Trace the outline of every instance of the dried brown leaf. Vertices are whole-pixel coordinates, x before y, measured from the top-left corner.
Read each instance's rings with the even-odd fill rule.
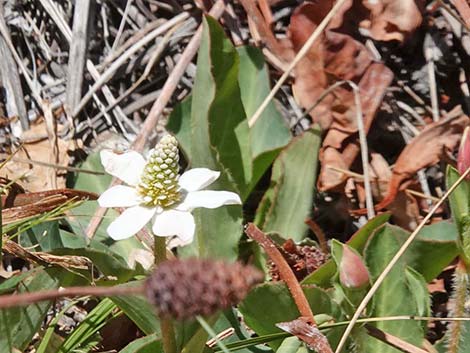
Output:
[[[322,165],[317,185],[319,189],[323,191],[337,188],[345,181],[346,177],[343,173],[332,170],[331,167],[343,169],[349,169],[353,163],[360,151],[360,147],[357,139],[358,133],[356,119],[353,93],[348,91],[347,95],[343,95],[343,101],[331,106],[333,113],[333,121],[324,139],[322,148],[320,152],[320,158]],[[360,96],[363,114],[364,128],[367,133],[373,121],[376,111],[381,103],[386,90],[393,78],[392,72],[381,63],[372,63],[367,69],[359,82]]]
[[[277,58],[284,62],[291,60],[293,56],[292,50],[276,38],[270,27],[270,22],[272,19],[270,16],[270,12],[266,2],[262,1],[260,4],[261,9],[257,6],[257,2],[252,0],[240,0],[241,4],[244,8],[250,21],[250,29],[252,32],[254,38],[260,37],[261,39]],[[254,26],[257,33],[253,33],[253,29],[252,26]]]
[[[364,45],[345,33],[336,31],[339,27],[343,28],[348,23],[348,19],[358,11],[349,2],[328,26],[326,30],[295,69],[296,78],[293,87],[294,96],[304,108],[309,109],[315,104],[315,108],[309,112],[313,120],[321,125],[323,130],[327,131],[320,156],[322,167],[318,182],[318,188],[323,191],[336,188],[345,181],[345,175],[327,168],[330,166],[343,169],[350,167],[359,152],[357,140],[357,122],[353,90],[348,86],[338,87],[318,102],[328,87],[338,81],[349,80],[358,84],[366,133],[370,127],[387,88],[393,79],[393,73],[381,63],[376,62]],[[305,3],[297,8],[291,18],[289,33],[293,48],[298,51],[331,8],[332,1],[313,3]]]
[[[62,255],[62,256],[50,254],[45,252],[32,252],[24,248],[17,243],[11,240],[4,239],[3,245],[3,249],[10,254],[28,261],[30,261],[40,265],[57,265],[66,268],[84,269],[88,269],[92,266],[92,262],[87,258],[82,256],[70,255]]]
[[[425,2],[421,0],[402,0],[398,1],[392,0],[380,0],[378,1],[362,1],[363,5],[370,11],[368,17],[361,22],[360,26],[365,29],[368,29],[371,37],[376,40],[387,41],[396,40],[402,42],[422,24],[422,17],[421,13]]]
[[[391,204],[396,197],[399,190],[403,190],[416,173],[421,169],[438,163],[446,152],[454,150],[458,146],[464,129],[469,125],[470,121],[469,117],[463,114],[459,106],[449,113],[447,118],[441,120],[428,125],[418,136],[411,140],[401,153],[395,164],[392,177],[389,184],[387,194],[383,200],[374,207],[379,211]],[[364,209],[353,212],[356,214],[364,214]]]
[[[73,148],[73,140],[66,141],[60,138],[58,138],[53,147],[51,145],[45,123],[42,123],[34,126],[23,134],[22,140],[25,141],[20,150],[15,154],[15,158],[23,160],[29,160],[47,163],[51,163],[50,156],[54,155],[53,148],[57,147],[58,164],[62,166],[67,166],[69,162],[69,156],[67,152]],[[20,163],[9,161],[0,171],[1,176],[14,180],[20,180],[25,181],[25,188],[30,191],[38,191],[52,189],[56,188],[52,183],[51,172],[58,173],[54,168],[33,164]],[[57,187],[65,187],[65,178],[57,178]]]
[[[70,189],[57,189],[40,192],[17,194],[13,201],[13,206],[8,208],[2,209],[2,224],[5,225],[29,218],[54,209],[73,199],[77,200],[83,200],[87,199],[96,200],[98,195],[89,192]]]
[[[417,200],[405,190],[400,190],[392,203],[386,207],[386,208],[392,212],[394,224],[406,229],[411,230],[415,228],[419,220],[420,212]],[[371,177],[373,181],[372,188],[374,199],[381,200],[387,195],[388,187],[393,174],[389,165],[383,156],[377,153],[371,153],[370,169]]]

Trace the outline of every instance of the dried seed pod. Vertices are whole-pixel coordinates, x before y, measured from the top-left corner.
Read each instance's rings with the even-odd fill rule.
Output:
[[[279,249],[299,281],[305,278],[309,274],[313,272],[328,260],[328,256],[326,255],[319,249],[314,246],[306,245],[296,245],[292,239],[287,239]],[[280,281],[280,276],[277,267],[271,260],[268,260],[269,270],[271,277],[273,281]]]
[[[263,281],[264,276],[260,271],[251,266],[246,266],[239,263],[232,264],[219,261],[194,259],[182,260],[175,259],[162,263],[146,282],[145,289],[148,300],[155,305],[160,316],[167,317],[172,317],[179,320],[190,318],[199,315],[207,316],[213,314],[218,310],[227,308],[240,302],[254,285]]]

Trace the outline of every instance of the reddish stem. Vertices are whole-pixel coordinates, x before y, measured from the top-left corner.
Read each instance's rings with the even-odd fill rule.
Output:
[[[86,287],[72,287],[60,289],[40,291],[36,292],[6,295],[0,296],[0,309],[20,306],[24,306],[38,302],[52,300],[64,297],[91,296],[101,297],[102,296],[116,296],[144,294],[144,286],[130,287],[120,287],[116,286],[108,287],[92,287],[88,286]]]
[[[289,289],[301,315],[306,318],[316,327],[316,322],[312,311],[309,304],[295,275],[278,249],[271,239],[270,239],[252,223],[249,223],[245,231],[247,235],[258,243],[265,251],[269,257],[275,264],[279,271],[281,279],[284,281]]]
[[[309,218],[308,217],[305,221],[305,222],[316,236],[318,240],[319,244],[320,247],[324,254],[329,254],[329,252],[326,235],[325,234],[321,228],[313,219]]]
[[[309,304],[295,275],[274,242],[270,239],[252,223],[249,223],[245,231],[247,235],[258,243],[264,250],[277,267],[279,271],[281,279],[285,282],[303,319],[300,319],[305,322],[314,329],[315,334],[309,336],[308,340],[296,333],[296,336],[305,342],[309,343],[313,348],[314,346],[319,353],[333,353],[333,352],[326,337],[318,331],[316,322],[312,311]]]

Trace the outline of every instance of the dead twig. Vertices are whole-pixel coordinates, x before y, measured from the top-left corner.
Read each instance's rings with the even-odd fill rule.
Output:
[[[7,42],[0,36],[0,56],[3,60],[0,60],[0,72],[2,79],[2,85],[5,91],[6,99],[6,109],[9,117],[18,116],[20,120],[22,129],[26,131],[29,127],[29,121],[19,74],[13,57],[7,45]],[[0,19],[2,23],[2,27],[7,28],[3,14]],[[0,13],[4,14],[3,4],[0,4]],[[6,35],[10,33],[6,32],[3,34]]]
[[[70,51],[68,67],[68,73],[66,89],[66,106],[69,112],[73,112],[80,101],[82,90],[84,77],[83,73],[85,66],[87,56],[88,40],[88,35],[92,2],[89,0],[85,0],[78,2],[74,14],[72,40],[70,43]]]
[[[144,46],[154,39],[172,28],[188,18],[190,14],[184,12],[165,23],[149,33],[132,46],[111,64],[95,83],[87,92],[73,112],[72,116],[76,116],[85,106],[92,97],[94,93],[108,81],[118,69],[122,65],[133,55]]]
[[[2,309],[21,306],[24,306],[38,302],[53,300],[66,297],[76,297],[89,296],[102,297],[130,295],[144,295],[144,285],[132,287],[133,286],[123,287],[118,286],[106,287],[73,287],[42,291],[22,293],[17,294],[0,296],[0,308]]]

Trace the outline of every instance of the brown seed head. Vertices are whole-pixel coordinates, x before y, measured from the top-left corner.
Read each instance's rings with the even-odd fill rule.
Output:
[[[242,300],[253,286],[263,281],[264,277],[260,271],[251,266],[246,266],[239,263],[228,263],[221,261],[193,259],[183,260],[176,259],[163,262],[158,268],[146,281],[146,296],[151,303],[155,305],[160,316],[167,317],[172,317],[179,320],[190,318],[200,315],[206,316],[236,304]]]

